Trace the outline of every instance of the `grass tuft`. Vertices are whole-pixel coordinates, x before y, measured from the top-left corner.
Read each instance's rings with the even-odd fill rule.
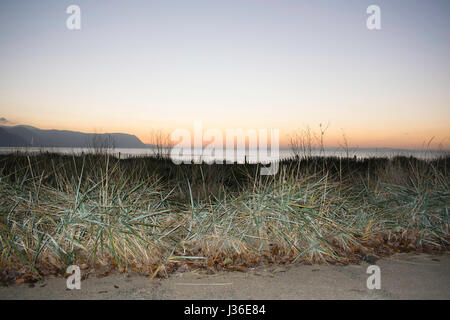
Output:
[[[262,264],[295,262],[312,263],[352,263],[360,261],[366,255],[383,256],[399,251],[447,250],[449,246],[449,213],[450,193],[448,171],[449,156],[430,161],[399,157],[391,159],[346,159],[330,158],[291,159],[281,162],[279,173],[272,177],[257,176],[258,165],[175,165],[165,158],[139,158],[119,159],[106,155],[86,155],[70,156],[42,153],[37,155],[16,154],[0,156],[0,277],[25,276],[33,279],[50,274],[61,273],[71,264],[85,265],[95,268],[106,267],[123,271],[135,270],[151,276],[165,276],[182,265],[213,270],[241,270]]]

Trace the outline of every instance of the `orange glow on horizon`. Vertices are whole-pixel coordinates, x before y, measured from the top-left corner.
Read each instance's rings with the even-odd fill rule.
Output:
[[[435,128],[423,129],[416,132],[394,129],[381,131],[374,128],[354,128],[350,130],[337,129],[330,125],[324,135],[324,147],[345,147],[344,136],[345,135],[349,148],[383,148],[416,149],[428,149],[426,148],[450,150],[450,143],[449,130],[445,126]],[[189,131],[193,138],[193,124],[186,124],[181,121],[173,121],[170,126],[165,127],[157,123],[153,123],[149,126],[144,126],[142,120],[140,126],[123,123],[105,124],[100,123],[96,126],[89,124],[82,125],[69,121],[62,125],[57,126],[50,123],[40,123],[32,121],[26,122],[18,122],[17,120],[8,125],[16,125],[21,124],[34,126],[41,129],[49,129],[77,131],[87,133],[124,133],[136,135],[143,143],[152,144],[151,134],[152,130],[160,130],[169,135],[174,129],[185,129]],[[231,126],[227,127],[223,125],[217,128],[210,125],[204,125],[203,130],[203,135],[207,129],[217,129],[221,131],[225,141],[225,129],[242,129],[244,130],[255,129],[257,133],[259,129],[279,129],[280,140],[279,144],[280,148],[291,148],[290,139],[294,133],[300,134],[306,127],[287,126],[283,128],[278,127],[246,126]],[[314,127],[310,127],[313,146],[319,146],[319,125]],[[210,142],[203,141],[204,146]],[[431,141],[431,145],[427,144]],[[270,145],[270,138],[268,142]]]

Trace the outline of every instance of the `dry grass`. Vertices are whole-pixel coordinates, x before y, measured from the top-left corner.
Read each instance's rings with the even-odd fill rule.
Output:
[[[2,156],[0,179],[0,264],[3,278],[25,276],[32,279],[52,273],[62,273],[68,265],[75,264],[101,268],[139,271],[152,276],[164,276],[181,266],[215,269],[239,270],[265,263],[303,262],[308,263],[343,263],[358,262],[367,255],[382,256],[400,250],[447,250],[449,245],[449,213],[450,193],[447,169],[449,157],[431,161],[401,158],[361,162],[338,159],[295,160],[283,162],[277,175],[273,177],[256,176],[257,166],[175,166],[166,160],[143,158],[120,160],[104,155],[64,156],[45,154],[31,156],[19,155]]]

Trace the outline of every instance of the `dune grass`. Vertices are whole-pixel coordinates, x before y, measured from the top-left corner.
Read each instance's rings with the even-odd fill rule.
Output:
[[[54,273],[63,273],[68,265],[75,264],[100,269],[135,270],[151,276],[166,276],[181,266],[214,270],[241,270],[262,264],[299,262],[306,263],[355,263],[371,255],[377,257],[400,251],[448,250],[449,244],[449,211],[450,195],[448,169],[450,156],[428,161],[411,158],[375,159],[307,158],[282,161],[278,174],[272,177],[258,176],[258,165],[174,165],[168,159],[138,157],[121,160],[107,155],[80,155],[74,156],[43,153],[37,155],[15,154],[0,156],[0,278],[25,277],[32,279]]]

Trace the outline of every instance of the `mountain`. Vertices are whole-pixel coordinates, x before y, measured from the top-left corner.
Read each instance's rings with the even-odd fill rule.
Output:
[[[134,135],[121,133],[117,133],[97,134],[63,130],[43,130],[31,126],[19,125],[17,126],[0,126],[0,147],[86,147],[103,148],[107,147],[124,148],[146,148],[147,146],[138,138]]]
[[[23,138],[14,134],[9,133],[5,128],[1,127],[0,128],[0,147],[24,147],[28,144],[27,143]]]

